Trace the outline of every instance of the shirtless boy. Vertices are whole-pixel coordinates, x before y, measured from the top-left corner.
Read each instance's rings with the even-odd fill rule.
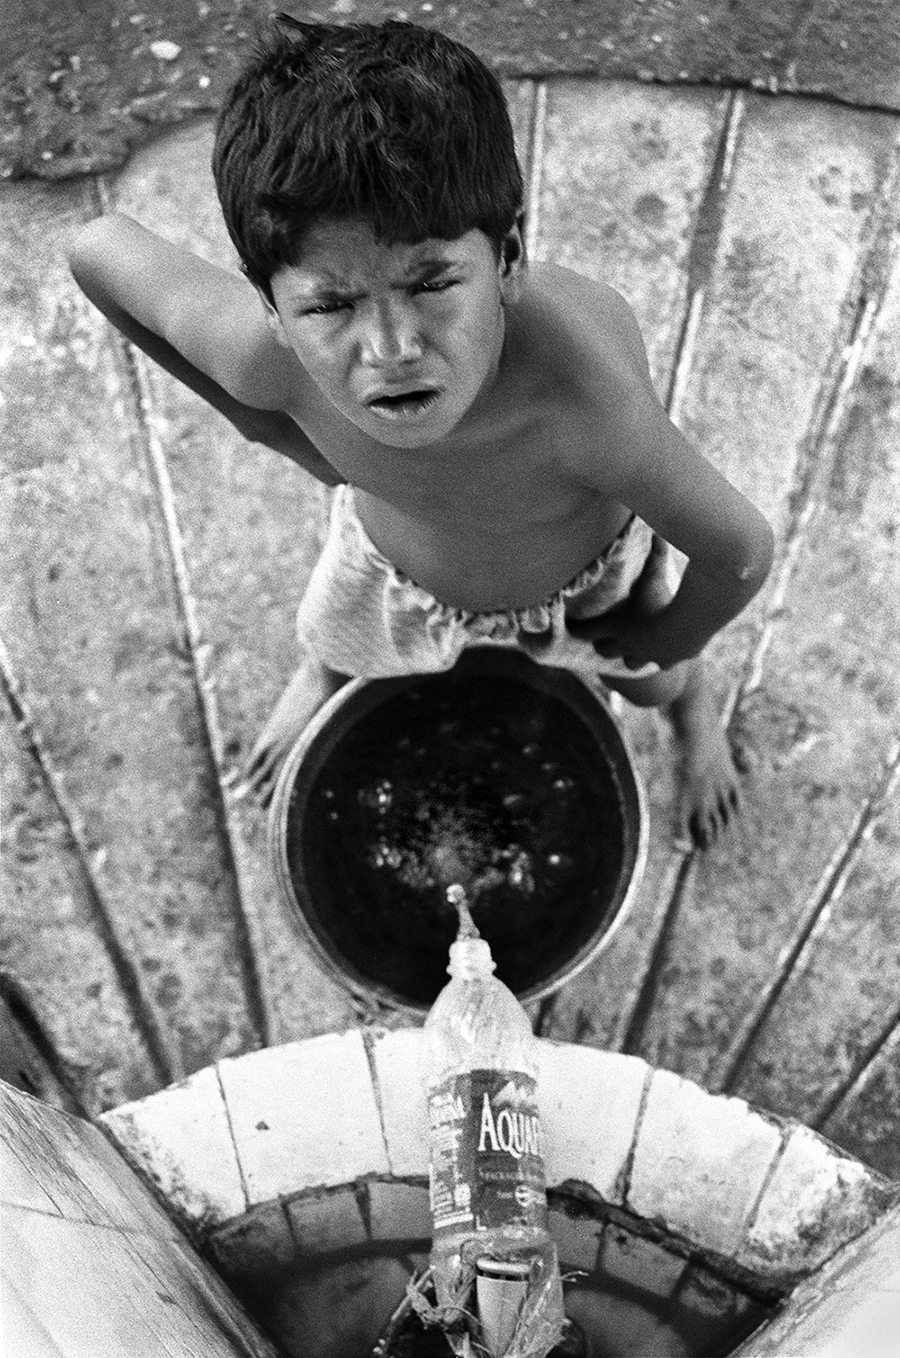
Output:
[[[283,757],[314,712],[349,677],[447,670],[469,643],[512,643],[543,663],[595,673],[632,703],[665,709],[680,749],[680,823],[702,847],[714,839],[738,804],[738,779],[700,657],[704,647],[756,595],[772,564],[772,535],[766,520],[675,430],[654,394],[643,344],[632,311],[613,289],[547,263],[526,269],[522,236],[522,183],[501,88],[474,54],[434,32],[407,25],[301,25],[281,15],[236,84],[220,114],[213,164],[222,209],[246,276],[221,270],[163,241],[123,215],[103,216],[81,232],[69,253],[74,275],[85,292],[122,332],[224,414],[246,437],[281,452],[335,491],[329,536],[299,610],[302,664],[253,749],[247,777],[266,801]],[[668,543],[689,559],[679,584],[668,567]]]

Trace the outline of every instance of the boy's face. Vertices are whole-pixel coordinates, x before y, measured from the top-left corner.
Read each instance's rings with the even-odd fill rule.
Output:
[[[380,243],[367,222],[342,220],[317,223],[304,237],[301,263],[283,267],[270,281],[283,335],[323,394],[354,425],[377,442],[399,448],[421,448],[446,438],[462,421],[480,395],[489,389],[497,372],[504,336],[503,302],[513,291],[515,270],[497,261],[491,241],[477,228],[454,240],[430,239],[413,245]]]

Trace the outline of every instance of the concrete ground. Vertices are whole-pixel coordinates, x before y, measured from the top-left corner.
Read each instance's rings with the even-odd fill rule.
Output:
[[[741,6],[708,5],[706,46],[660,5],[530,7],[522,0],[498,34],[495,7],[422,6],[422,19],[456,26],[504,71],[527,177],[530,252],[610,282],[626,295],[642,324],[658,389],[680,427],[773,521],[779,554],[766,590],[712,646],[710,660],[726,718],[748,765],[745,812],[730,838],[703,856],[672,847],[672,770],[666,732],[654,714],[625,712],[651,799],[649,866],[637,904],[605,956],[533,1016],[542,1035],[628,1052],[811,1125],[887,1175],[900,1178],[900,929],[900,694],[896,658],[900,650],[900,254],[897,227],[900,84],[894,11],[825,33],[825,5],[772,9],[769,26],[740,28]],[[2,950],[12,1075],[93,1115],[247,1049],[351,1026],[364,1016],[314,966],[274,888],[262,811],[233,798],[227,785],[295,663],[292,614],[316,555],[326,497],[304,473],[240,439],[196,400],[121,344],[68,278],[62,246],[74,224],[115,206],[216,260],[233,263],[208,175],[212,107],[257,5],[133,6],[104,7],[109,26],[48,28],[11,50],[0,210],[5,319],[2,354],[5,582],[2,592],[4,916]],[[331,12],[348,19],[389,7],[339,3]],[[561,39],[563,10],[582,27]]]

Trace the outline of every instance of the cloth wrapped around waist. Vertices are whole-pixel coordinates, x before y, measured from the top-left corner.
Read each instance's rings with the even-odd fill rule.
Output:
[[[332,669],[348,676],[374,678],[449,670],[468,645],[493,644],[517,647],[541,663],[570,669],[587,677],[637,678],[658,671],[656,664],[630,671],[620,659],[599,657],[592,644],[572,637],[565,621],[600,616],[626,597],[644,568],[656,540],[650,527],[635,515],[602,554],[548,599],[523,608],[492,612],[469,612],[446,605],[405,575],[376,548],[357,515],[352,486],[344,483],[335,490],[326,541],[297,613],[299,642]],[[678,583],[671,549],[656,553],[671,595]]]

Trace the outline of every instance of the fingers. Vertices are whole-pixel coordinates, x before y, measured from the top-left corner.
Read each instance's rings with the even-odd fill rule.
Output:
[[[607,619],[566,619],[566,630],[576,639],[591,642],[595,644],[610,640],[610,631]]]
[[[566,617],[566,627],[572,636],[578,639],[603,644],[617,644],[616,639],[627,626],[635,621],[632,613],[620,604],[604,613],[591,617]]]
[[[603,638],[593,641],[593,646],[597,654],[605,658],[614,658],[620,656],[621,646],[613,640]]]
[[[637,670],[649,663],[660,663],[657,655],[651,654],[646,645],[643,635],[635,633],[634,628],[626,626],[624,618],[617,626],[611,625],[611,618],[609,612],[600,618],[567,621],[567,630],[577,640],[590,643],[600,658],[621,660],[627,668]]]
[[[271,746],[254,747],[237,781],[232,795],[235,800],[243,800],[252,795],[265,808],[269,806],[273,796],[281,763],[281,756],[278,750]]]

